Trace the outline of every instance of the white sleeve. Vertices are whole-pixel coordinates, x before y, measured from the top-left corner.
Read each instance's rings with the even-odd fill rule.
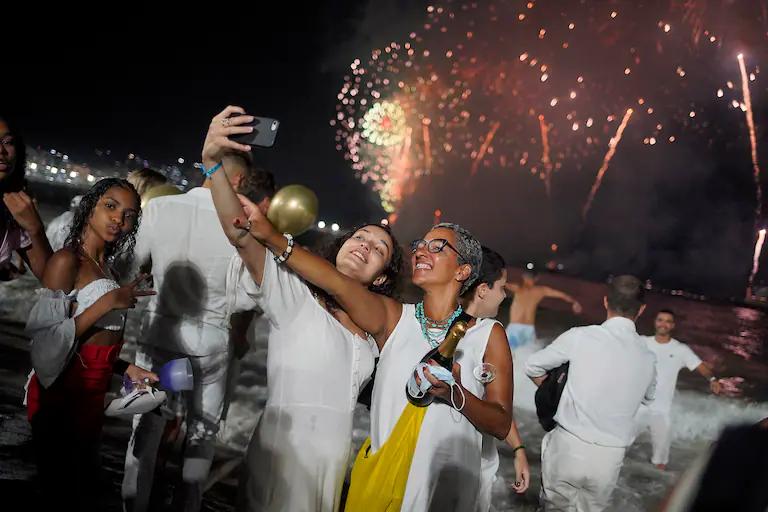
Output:
[[[652,378],[647,388],[642,401],[643,405],[649,405],[655,400],[656,396],[656,391],[658,375],[657,369],[656,358],[655,354],[653,354],[653,361],[652,368],[653,366]]]
[[[71,314],[71,308],[76,293],[67,294],[60,290],[55,291],[43,288],[37,291],[37,300],[30,311],[26,326],[24,331],[32,340],[30,355],[33,368],[43,386],[47,388],[55,381],[65,368],[77,349],[75,321]]]
[[[253,310],[257,307],[262,308],[261,299],[261,290],[253,281],[246,268],[239,254],[235,253],[230,260],[226,276],[225,286],[229,315],[236,313]]]
[[[694,353],[692,349],[686,345],[681,345],[681,353],[683,361],[686,367],[691,371],[695,371],[698,366],[702,364],[702,360]]]
[[[72,225],[73,216],[72,212],[68,211],[53,219],[46,229],[46,235],[51,246],[52,251],[55,252],[63,247]]]
[[[539,377],[543,376],[551,370],[560,366],[570,360],[572,347],[578,335],[576,329],[571,329],[561,335],[545,348],[531,355],[526,364],[525,372],[528,377]]]
[[[309,300],[313,300],[312,295],[307,285],[294,273],[289,269],[276,263],[268,249],[263,250],[267,251],[261,285],[257,285],[248,272],[239,255],[233,256],[228,273],[227,294],[233,293],[231,313],[253,309],[256,305],[262,309],[273,326],[278,327],[283,323],[292,321],[301,307]]]
[[[153,225],[154,211],[156,208],[155,202],[149,202],[142,215],[141,221],[136,236],[136,242],[134,250],[134,255],[132,273],[133,274],[151,258],[151,228]]]

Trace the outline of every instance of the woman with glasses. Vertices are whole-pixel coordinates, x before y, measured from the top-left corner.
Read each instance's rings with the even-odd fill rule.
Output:
[[[239,251],[252,276],[261,280],[263,261],[275,261],[277,269],[287,267],[308,282],[327,292],[357,327],[373,336],[380,350],[380,358],[373,392],[370,445],[357,459],[373,456],[388,443],[399,443],[391,435],[408,405],[405,388],[421,358],[444,338],[452,321],[462,313],[458,298],[478,276],[482,258],[481,246],[468,231],[455,224],[439,224],[411,245],[412,281],[424,291],[424,300],[418,304],[403,304],[390,297],[374,292],[363,282],[340,271],[333,263],[295,245],[291,237],[278,232],[260,211],[242,197],[236,205],[231,190],[226,204],[214,184],[214,198],[224,229],[238,228]],[[387,504],[380,502],[366,509],[370,512],[392,508],[413,511],[434,509],[467,511],[475,508],[479,491],[482,433],[488,433],[501,440],[505,438],[511,426],[512,358],[503,328],[491,319],[473,319],[457,351],[453,368],[454,386],[438,380],[427,370],[423,373],[432,386],[427,392],[440,399],[427,408],[420,425],[404,488],[394,489],[392,498]],[[220,164],[220,148],[249,152],[250,148],[226,138],[249,129],[239,125],[250,122],[249,116],[229,117],[233,112],[244,113],[241,109],[227,109],[213,119],[203,153],[204,167],[213,169]],[[497,377],[487,384],[474,377],[474,370],[484,362],[492,364],[497,368]],[[463,394],[465,398],[459,412],[451,406],[452,395]],[[350,494],[367,483],[357,481],[353,470]],[[247,248],[265,246],[271,254]]]
[[[17,253],[38,279],[42,279],[46,263],[52,252],[46,236],[44,227],[33,201],[25,192],[26,184],[25,174],[26,168],[26,157],[25,146],[20,135],[4,117],[0,116],[0,194],[2,198],[0,205],[0,281],[15,279],[22,271],[22,266],[13,264],[13,254]]]

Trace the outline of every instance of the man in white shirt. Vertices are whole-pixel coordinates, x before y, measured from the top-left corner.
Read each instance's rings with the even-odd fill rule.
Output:
[[[568,377],[554,418],[558,424],[542,441],[542,481],[541,503],[545,511],[601,511],[607,507],[623,461],[626,447],[632,443],[635,431],[635,417],[642,401],[653,401],[655,382],[655,358],[636,331],[635,322],[645,309],[642,283],[635,277],[626,275],[613,278],[604,301],[608,319],[602,324],[570,329],[542,350],[529,357],[525,373],[539,386],[549,371],[570,362]]]
[[[82,198],[82,195],[76,195],[70,202],[70,209],[56,217],[50,222],[46,228],[46,235],[51,246],[52,251],[55,252],[59,250],[63,247],[70,230],[74,216],[74,213],[77,209]]]
[[[673,338],[671,333],[675,327],[675,313],[670,310],[662,310],[657,313],[655,320],[655,336],[642,336],[648,347],[656,356],[657,383],[655,400],[648,406],[642,406],[639,411],[637,420],[638,432],[650,429],[653,452],[651,461],[658,469],[665,470],[668,462],[672,437],[670,415],[679,371],[684,367],[691,371],[696,371],[709,381],[711,391],[716,394],[720,393],[721,385],[709,366],[705,363],[686,345]]]
[[[137,363],[156,372],[168,361],[186,357],[192,362],[195,389],[182,393],[182,400],[173,408],[186,410],[186,442],[182,472],[181,510],[192,512],[200,510],[204,488],[214,453],[214,442],[227,401],[228,373],[233,353],[242,351],[233,342],[245,342],[244,330],[249,322],[231,319],[233,297],[227,297],[226,276],[230,260],[236,253],[222,229],[213,203],[209,179],[201,186],[181,195],[158,197],[149,202],[144,211],[135,251],[135,264],[145,268],[150,264],[157,294],[150,300],[142,324],[136,356]],[[126,510],[135,512],[148,510],[158,452],[166,426],[166,419],[155,411],[134,418],[134,430],[127,450],[122,492]],[[234,155],[226,162],[225,172],[234,189],[251,197],[265,212],[276,189],[271,173],[254,168],[246,156]],[[230,332],[230,320],[233,327],[244,332]]]

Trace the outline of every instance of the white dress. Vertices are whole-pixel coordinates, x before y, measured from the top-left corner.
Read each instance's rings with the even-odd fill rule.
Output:
[[[431,510],[466,512],[475,508],[480,486],[482,434],[464,416],[442,401],[434,401],[428,408],[422,424],[409,474],[401,510],[412,512]],[[431,347],[423,335],[412,304],[405,304],[401,318],[381,352],[372,398],[371,421],[371,448],[374,453],[386,442],[406,405],[405,386],[415,367]],[[485,386],[473,376],[473,368],[482,363],[491,330],[496,321],[489,319],[479,319],[459,343],[454,360],[461,365],[461,380],[465,389],[481,399],[485,397]],[[455,393],[455,399],[460,405],[460,397]]]
[[[489,434],[483,434],[482,443],[481,468],[480,490],[478,495],[478,499],[476,503],[475,512],[489,512],[491,508],[492,491],[500,463],[496,439]]]
[[[249,445],[238,507],[241,511],[301,512],[338,511],[342,486],[349,462],[354,411],[359,391],[370,378],[374,367],[375,344],[351,333],[319,304],[306,284],[290,270],[275,263],[271,253],[267,253],[262,286],[258,287],[244,270],[238,256],[233,259],[234,274],[239,275],[240,296],[243,291],[262,307],[270,322],[267,363],[268,396],[265,408]]]

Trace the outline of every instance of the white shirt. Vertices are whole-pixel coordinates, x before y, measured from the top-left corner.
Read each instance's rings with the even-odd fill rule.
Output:
[[[656,356],[656,369],[657,375],[656,398],[649,408],[655,411],[666,413],[670,411],[675,392],[679,371],[686,366],[690,371],[694,371],[703,361],[686,345],[673,338],[667,343],[658,343],[654,336],[642,336],[648,347]]]
[[[52,220],[48,225],[46,229],[46,235],[51,246],[52,251],[55,252],[63,248],[65,242],[71,228],[74,217],[74,213],[71,211],[66,211]]]
[[[445,510],[467,511],[474,510],[480,490],[482,435],[469,420],[446,403],[437,400],[427,407],[409,472],[401,510],[408,511]],[[377,452],[388,440],[407,403],[405,388],[416,366],[424,355],[431,350],[429,342],[424,338],[420,324],[415,315],[415,304],[404,304],[401,318],[381,351],[373,390],[371,412],[371,452]],[[485,396],[485,386],[474,377],[473,371],[483,360],[491,331],[496,321],[489,319],[478,319],[459,343],[454,360],[462,366],[461,379],[465,392],[473,394],[482,400]],[[456,395],[457,404],[462,399]]]
[[[369,380],[374,368],[375,341],[356,336],[320,305],[305,282],[285,266],[276,264],[272,252],[267,252],[261,286],[257,286],[238,257],[233,258],[227,285],[238,292],[234,310],[252,309],[258,302],[270,323],[267,364],[267,403],[249,445],[242,510],[299,511],[332,512],[339,509],[343,481],[348,468],[353,426],[353,415],[359,391]]]
[[[634,418],[642,402],[653,401],[655,390],[655,358],[637,332],[634,322],[626,318],[614,317],[599,325],[573,328],[563,334],[542,350],[531,355],[526,366],[526,374],[530,377],[539,377],[566,362],[570,362],[568,377],[554,420],[563,428],[584,441],[604,446],[617,447],[626,447],[633,441],[635,429]]]
[[[135,250],[135,264],[140,265],[150,259],[155,290],[159,293],[150,298],[142,325],[142,335],[138,343],[153,345],[166,350],[197,356],[205,356],[228,350],[228,337],[230,306],[226,293],[226,277],[229,264],[236,251],[227,238],[220,224],[209,189],[195,188],[184,194],[159,197],[150,201],[143,212]]]

